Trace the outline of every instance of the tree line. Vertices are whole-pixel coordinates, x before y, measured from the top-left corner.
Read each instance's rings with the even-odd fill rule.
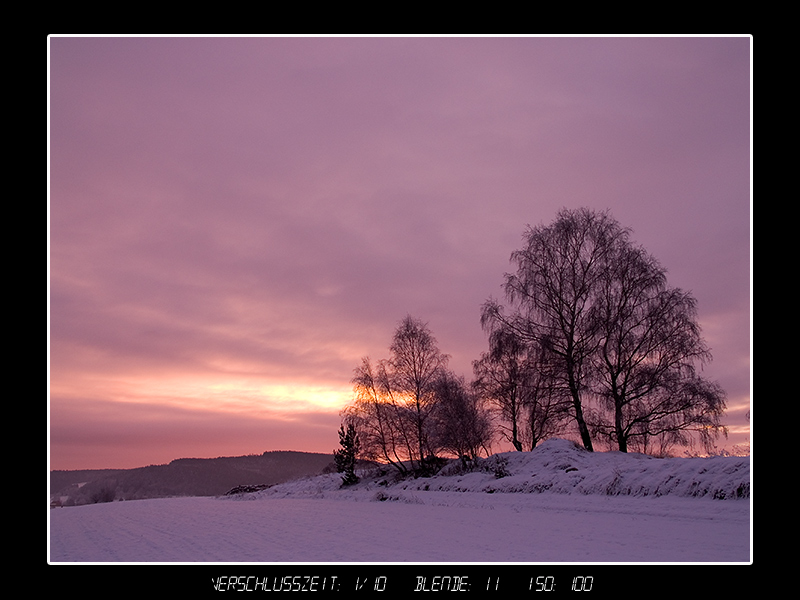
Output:
[[[726,406],[723,388],[699,376],[697,368],[712,359],[697,322],[696,301],[689,292],[668,286],[665,269],[644,249],[631,241],[631,233],[607,213],[581,209],[560,211],[552,224],[526,228],[522,247],[510,256],[516,271],[505,274],[505,303],[491,297],[481,308],[481,324],[488,337],[488,348],[473,364],[473,377],[470,382],[448,370],[448,356],[441,352],[427,323],[408,315],[397,326],[386,359],[373,361],[366,356],[353,372],[354,400],[342,411],[343,425],[340,434],[358,442],[359,456],[393,465],[400,472],[424,473],[433,470],[440,455],[474,458],[487,453],[497,434],[520,450],[529,450],[548,437],[574,433],[589,452],[598,440],[623,452],[636,451],[663,454],[676,445],[687,446],[698,440],[707,447],[727,431],[720,421]]]

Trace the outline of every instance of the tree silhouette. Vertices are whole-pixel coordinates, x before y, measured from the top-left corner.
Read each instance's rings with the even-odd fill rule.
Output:
[[[600,343],[593,363],[597,379],[596,390],[605,407],[614,417],[597,423],[597,430],[616,443],[621,451],[627,451],[631,442],[646,450],[649,440],[662,436],[669,444],[688,444],[687,431],[697,432],[704,445],[709,448],[717,434],[726,432],[719,421],[725,407],[725,395],[719,386],[698,377],[695,366],[711,360],[711,354],[701,337],[696,318],[696,300],[687,292],[667,287],[665,270],[641,248],[626,246],[619,251],[599,286],[598,299],[594,307]]]
[[[559,383],[569,394],[572,404],[572,413],[584,447],[593,451],[591,435],[584,414],[584,395],[588,386],[588,363],[597,346],[596,323],[590,312],[596,287],[616,248],[627,241],[627,232],[607,214],[581,209],[576,211],[561,210],[554,224],[527,229],[523,248],[513,253],[510,259],[518,266],[515,274],[506,274],[504,290],[512,312],[508,315],[497,301],[489,300],[483,307],[482,324],[491,331],[501,326],[511,330],[527,343],[544,348],[557,368],[555,372]]]
[[[353,424],[348,424],[346,429],[343,424],[339,429],[340,449],[334,451],[334,459],[338,473],[342,473],[342,483],[344,486],[351,485],[358,483],[359,479],[355,472],[355,467],[357,458],[359,451],[359,440],[355,428]]]
[[[465,382],[463,378],[445,371],[434,382],[434,392],[436,399],[433,417],[434,423],[435,447],[463,458],[476,459],[482,451],[488,454],[488,448],[492,439],[492,425],[488,414],[482,405],[481,398]]]
[[[398,394],[403,398],[413,423],[418,463],[418,468],[422,467],[426,454],[434,454],[435,449],[430,446],[426,423],[431,414],[435,401],[434,384],[447,365],[448,356],[440,352],[435,339],[427,325],[409,315],[403,319],[395,332],[390,348],[391,354],[389,361],[391,368],[390,376],[393,393]]]
[[[724,393],[717,385],[699,378],[693,365],[710,360],[710,354],[701,338],[696,320],[696,302],[688,293],[667,287],[665,270],[650,255],[630,242],[630,232],[605,212],[582,209],[560,211],[554,223],[526,229],[523,247],[510,256],[517,272],[505,276],[506,307],[492,298],[484,304],[481,320],[491,337],[501,331],[509,331],[526,345],[530,354],[537,356],[535,369],[548,374],[547,392],[569,397],[570,411],[585,449],[593,450],[592,433],[605,437],[626,452],[631,441],[646,446],[648,439],[658,437],[671,443],[686,444],[692,431],[705,442],[726,431],[719,421],[725,407]]]
[[[399,324],[392,339],[390,358],[373,363],[367,356],[354,371],[354,401],[342,411],[346,422],[353,425],[358,433],[364,457],[382,460],[393,465],[403,474],[410,469],[417,472],[425,471],[425,457],[436,453],[435,440],[431,435],[432,417],[436,400],[434,384],[447,365],[448,357],[439,351],[436,341],[427,325],[419,320],[407,315]]]

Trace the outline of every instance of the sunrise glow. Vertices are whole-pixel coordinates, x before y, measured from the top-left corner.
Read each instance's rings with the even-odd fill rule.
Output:
[[[527,226],[550,221],[561,207],[608,210],[667,269],[670,285],[691,291],[697,299],[698,319],[714,357],[702,372],[728,392],[727,447],[751,442],[751,40],[746,37],[516,37],[512,38],[314,37],[62,37],[49,38],[48,442],[52,469],[131,467],[187,456],[221,456],[281,449],[329,453],[337,446],[341,412],[353,398],[352,373],[363,357],[384,358],[397,322],[409,313],[427,322],[454,372],[470,380],[473,363],[488,346],[479,311],[488,298],[502,296],[503,276]]]

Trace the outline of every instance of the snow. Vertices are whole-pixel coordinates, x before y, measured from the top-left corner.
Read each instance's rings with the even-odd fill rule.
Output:
[[[661,458],[615,452],[587,452],[564,440],[550,440],[531,452],[504,453],[485,459],[470,472],[454,461],[434,477],[398,480],[390,469],[361,473],[361,483],[342,490],[340,475],[331,474],[285,483],[257,493],[232,496],[152,499],[49,509],[49,562],[54,563],[485,563],[706,563],[745,564],[752,562],[752,517],[749,457]]]

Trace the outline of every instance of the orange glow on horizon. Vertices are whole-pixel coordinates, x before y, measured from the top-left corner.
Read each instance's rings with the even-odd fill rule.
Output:
[[[189,374],[176,376],[164,375],[153,378],[116,376],[91,378],[91,386],[84,378],[80,381],[60,381],[51,383],[51,396],[69,398],[87,397],[87,389],[93,398],[111,403],[136,403],[149,404],[156,403],[197,410],[209,410],[231,413],[278,413],[320,411],[325,412],[338,412],[351,400],[352,392],[349,384],[296,381],[278,381],[252,377],[221,377],[217,374],[206,376]]]

